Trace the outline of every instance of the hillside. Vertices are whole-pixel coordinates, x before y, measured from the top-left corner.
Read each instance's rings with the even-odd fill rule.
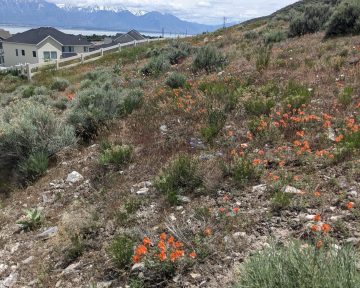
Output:
[[[360,287],[359,257],[360,239],[360,159],[359,155],[360,141],[360,30],[360,10],[353,6],[355,21],[350,16],[345,28],[340,20],[347,6],[342,3],[297,11],[285,9],[274,15],[205,35],[124,49],[94,62],[59,71],[42,71],[30,82],[13,75],[0,75],[0,188],[2,192],[0,206],[0,287],[251,287],[283,288],[312,287]],[[328,12],[326,21],[319,21],[314,32],[309,31],[311,16],[305,11],[324,11]],[[300,31],[300,36],[286,37],[295,31]],[[303,23],[300,30],[294,28],[295,23]]]

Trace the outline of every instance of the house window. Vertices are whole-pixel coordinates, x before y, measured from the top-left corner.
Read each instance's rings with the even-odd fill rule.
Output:
[[[45,51],[43,52],[44,58],[44,60],[47,61],[52,60],[56,60],[57,58],[57,52],[55,51]]]
[[[74,53],[75,49],[74,51],[74,46],[63,46],[62,48],[62,52],[65,53]]]
[[[22,56],[25,56],[25,50],[20,51],[22,52]]]
[[[84,47],[84,52],[89,52],[89,47],[85,46]]]
[[[38,57],[37,56],[37,55],[36,51],[33,51],[32,53],[34,58]]]
[[[17,56],[19,56],[18,49],[15,49],[16,55]]]
[[[0,44],[0,49],[3,49],[3,45],[1,41]]]
[[[0,64],[3,64],[4,62],[4,57],[2,56],[0,56]]]

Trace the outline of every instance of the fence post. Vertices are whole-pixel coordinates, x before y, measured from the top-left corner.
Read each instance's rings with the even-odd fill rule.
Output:
[[[121,44],[119,42],[118,47],[119,53],[121,50]]]
[[[138,41],[134,40],[134,46],[137,46],[137,42]]]
[[[27,65],[27,78],[30,82],[32,78],[31,71],[31,67],[29,62]]]
[[[101,48],[101,56],[105,55],[104,54],[103,48]]]

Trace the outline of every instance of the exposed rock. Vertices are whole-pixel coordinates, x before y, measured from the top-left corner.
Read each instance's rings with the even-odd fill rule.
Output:
[[[285,193],[292,194],[296,194],[301,195],[305,193],[301,190],[294,187],[287,185],[289,186],[285,186],[283,189],[284,194]]]
[[[138,195],[144,195],[148,193],[149,189],[150,188],[143,187],[145,188],[142,188],[135,193]]]
[[[232,235],[234,239],[245,238],[247,236],[246,232],[236,232]]]
[[[348,192],[347,191],[347,196],[353,198],[357,198],[358,196],[358,195],[357,191],[353,190],[352,190]]]
[[[84,177],[79,173],[75,171],[74,171],[69,174],[68,175],[66,181],[66,182],[74,184],[78,182],[80,182],[84,180]]]
[[[160,131],[164,134],[166,134],[168,131],[168,127],[165,125],[161,125],[160,127]]]
[[[16,284],[18,276],[18,273],[14,272],[15,273],[11,273],[8,277],[1,281],[0,282],[0,288],[8,288],[15,287],[14,285]]]
[[[186,203],[190,203],[191,201],[191,199],[190,198],[186,196],[180,196],[182,195],[178,196],[178,200],[181,202]]]
[[[79,261],[78,263],[74,263],[68,266],[62,273],[63,274],[67,274],[75,272],[80,265],[81,264]]]
[[[112,284],[114,282],[110,281],[106,281],[108,282],[99,282],[96,284],[96,288],[109,288]]]
[[[336,139],[336,137],[334,129],[333,130],[330,126],[330,128],[328,128],[328,139],[332,141],[335,141]]]
[[[131,271],[143,271],[145,268],[145,263],[139,262],[141,263],[136,263],[132,266]]]
[[[360,243],[360,238],[359,238],[351,237],[353,238],[349,238],[345,240],[346,243],[351,244],[355,246],[358,246]]]
[[[37,239],[38,238],[42,240],[45,240],[53,237],[57,234],[58,230],[58,227],[56,226],[49,228],[43,232],[37,235]]]
[[[202,140],[197,138],[191,138],[189,142],[189,146],[190,145],[192,149],[204,149],[205,147],[205,146]]]
[[[254,186],[252,187],[252,191],[253,193],[257,193],[261,194],[265,192],[266,192],[267,186],[266,184],[259,184],[261,185]]]
[[[35,257],[31,256],[22,261],[22,264],[26,264],[25,265],[30,263],[35,259],[33,258]]]
[[[195,273],[190,273],[190,276],[194,279],[196,279],[201,278],[201,274]]]
[[[8,265],[1,263],[0,266],[0,275],[6,271],[8,269]]]

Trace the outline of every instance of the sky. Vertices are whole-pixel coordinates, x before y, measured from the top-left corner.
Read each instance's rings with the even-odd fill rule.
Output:
[[[124,7],[132,11],[146,11],[148,12],[155,11],[172,14],[184,20],[206,24],[218,24],[223,23],[223,18],[226,17],[228,23],[232,22],[268,15],[275,11],[292,3],[297,2],[297,0],[211,0],[202,0],[198,1],[194,0],[76,0],[76,6],[89,6],[96,5],[116,7]],[[74,5],[74,0],[47,0],[56,4],[69,4]]]

